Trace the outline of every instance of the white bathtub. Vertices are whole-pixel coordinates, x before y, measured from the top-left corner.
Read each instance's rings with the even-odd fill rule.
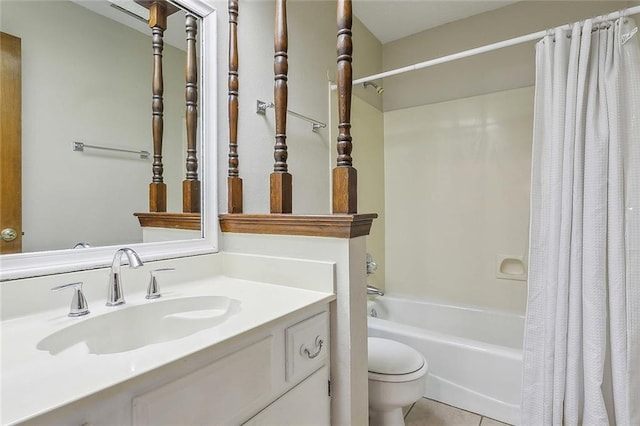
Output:
[[[476,307],[447,305],[411,296],[389,294],[369,299],[368,304],[368,324],[369,336],[390,338],[412,346],[424,355],[429,365],[429,372],[424,396],[511,424],[519,424],[519,409],[521,389],[522,345],[524,325],[524,316],[512,313],[482,309]]]

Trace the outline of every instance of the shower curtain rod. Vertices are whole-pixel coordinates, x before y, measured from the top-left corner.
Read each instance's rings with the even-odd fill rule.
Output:
[[[480,54],[542,38],[554,30],[543,30],[534,33],[495,43],[453,54],[388,71],[357,79],[352,81],[353,86],[354,85],[411,71],[417,70],[452,61]],[[602,22],[616,19],[622,16],[627,16],[640,13],[640,6],[636,6],[598,17],[593,19],[594,23]],[[332,83],[331,88],[334,90],[338,87]]]

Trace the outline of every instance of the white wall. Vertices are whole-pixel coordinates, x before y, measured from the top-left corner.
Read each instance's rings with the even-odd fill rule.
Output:
[[[78,241],[87,241],[94,245],[108,245],[142,241],[142,230],[132,212],[148,211],[148,186],[152,178],[151,160],[144,161],[121,155],[72,152],[72,141],[82,141],[91,144],[152,151],[151,124],[151,39],[123,25],[113,22],[70,2],[11,1],[2,3],[2,30],[22,39],[23,139],[23,207],[24,251],[70,248]],[[182,211],[181,182],[183,178],[184,52],[166,45],[164,52],[165,92],[165,181],[168,185],[170,211]]]
[[[384,117],[382,111],[354,94],[352,101],[351,118],[352,127],[351,132],[353,143],[353,164],[357,171],[358,209],[359,213],[377,213],[378,217],[373,223],[370,233],[366,238],[366,249],[373,257],[378,266],[377,272],[367,278],[369,284],[381,288],[385,288],[385,181],[384,140]],[[333,91],[332,102],[332,122],[337,124],[337,96]],[[332,153],[336,151],[337,131],[337,126],[332,126],[332,137],[331,141]],[[336,163],[336,158],[332,157],[332,168]]]
[[[527,248],[531,148],[533,115],[533,88],[525,88],[385,113],[386,241],[386,287],[388,291],[432,298],[449,302],[477,305],[524,312],[526,288],[524,281],[496,279],[496,254],[524,256]]]
[[[354,18],[352,27],[353,39],[353,55],[354,59],[352,63],[353,73],[353,78],[356,79],[377,73],[382,71],[383,59],[383,46],[367,28],[356,18]],[[382,110],[382,106],[383,96],[381,96],[372,88],[364,88],[363,84],[359,84],[353,87],[353,95],[358,97],[380,110]]]
[[[352,154],[354,159],[354,166],[358,171],[358,211],[364,213],[378,213],[378,218],[373,222],[370,234],[366,237],[367,250],[373,257],[378,266],[377,272],[368,277],[368,282],[377,287],[385,289],[385,175],[384,152],[384,131],[383,112],[358,97],[354,96],[352,106],[352,134],[354,142],[354,149]]]
[[[630,6],[632,2],[607,0],[585,1],[548,1],[528,0],[454,22],[383,45],[383,70],[389,70],[542,30],[621,9]],[[534,41],[500,50],[384,79],[384,111],[392,110],[534,85]]]

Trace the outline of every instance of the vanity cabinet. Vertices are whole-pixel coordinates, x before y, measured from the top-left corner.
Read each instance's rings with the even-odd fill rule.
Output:
[[[330,399],[328,390],[329,370],[329,318],[327,305],[321,305],[280,319],[157,369],[36,418],[26,424],[111,425],[195,425],[199,424],[220,425],[330,425]]]

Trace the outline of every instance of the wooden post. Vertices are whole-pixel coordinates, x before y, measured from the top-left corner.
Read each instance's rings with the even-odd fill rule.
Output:
[[[186,133],[187,139],[186,174],[186,178],[183,182],[183,212],[188,213],[200,213],[200,190],[201,186],[198,177],[198,169],[196,140],[197,134],[197,117],[198,113],[197,108],[198,93],[197,82],[197,56],[196,45],[197,23],[196,17],[187,13],[186,20],[186,36],[187,46],[185,76],[186,82]]]
[[[167,17],[180,9],[165,0],[136,0],[134,1],[149,10],[149,26],[152,31],[153,63],[152,74],[152,131],[154,158],[152,167],[153,175],[149,188],[149,212],[166,212],[167,204],[166,185],[163,181],[162,147],[163,141],[163,92],[164,88],[162,63],[163,59],[163,36],[167,26]]]
[[[162,66],[163,44],[163,35],[166,28],[166,6],[164,1],[154,1],[149,4],[149,26],[152,30],[153,61],[152,82],[152,130],[154,157],[152,169],[153,173],[152,181],[149,188],[149,207],[151,212],[166,212],[167,204],[166,189],[166,185],[163,181],[162,147],[163,139],[163,73]]]
[[[243,213],[243,197],[242,180],[239,176],[239,157],[237,149],[238,107],[239,84],[238,63],[237,29],[238,23],[238,0],[229,0],[228,4],[229,26],[229,61],[228,84],[228,103],[229,125],[229,148],[227,188],[228,192],[228,213]]]
[[[287,53],[288,45],[286,6],[286,0],[276,0],[274,43],[274,72],[275,76],[274,93],[275,115],[275,138],[274,157],[275,161],[274,171],[270,176],[270,213],[292,213],[292,176],[288,173],[286,135],[286,123],[288,88],[287,89],[288,59]]]
[[[332,199],[333,213],[346,214],[357,213],[357,171],[352,165],[352,138],[350,132],[351,125],[350,121],[352,86],[352,9],[351,0],[337,0],[337,22],[338,26],[337,41],[337,84],[339,127],[339,133],[337,139],[337,149],[338,153],[337,164],[333,171],[333,188]]]

